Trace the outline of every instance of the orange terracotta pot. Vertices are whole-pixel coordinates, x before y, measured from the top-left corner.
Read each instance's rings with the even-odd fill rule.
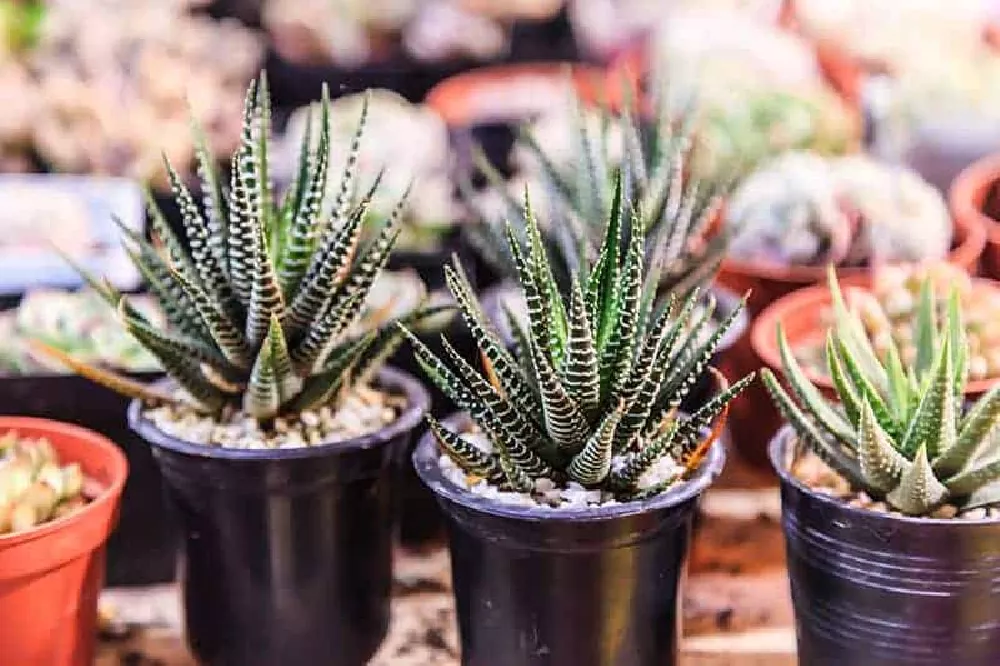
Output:
[[[791,347],[795,348],[807,344],[821,342],[825,339],[828,322],[822,319],[832,306],[832,295],[826,285],[799,290],[782,298],[764,310],[756,319],[751,331],[751,342],[755,353],[766,366],[780,374],[782,367],[776,336],[777,324],[781,324]],[[825,374],[803,366],[803,371],[810,381],[831,397],[835,396],[832,380]],[[996,384],[1000,378],[989,378],[978,380],[970,380],[965,387],[965,395],[971,397],[983,394]],[[976,290],[988,290],[1000,294],[1000,286],[996,281],[985,279],[974,279],[971,286]],[[856,278],[842,283],[843,287],[858,287],[865,288],[870,284],[869,280]]]
[[[525,63],[482,67],[452,76],[440,82],[431,89],[426,98],[426,103],[443,118],[450,127],[463,126],[495,119],[527,119],[538,112],[545,110],[544,100],[534,108],[530,100],[523,108],[497,110],[496,102],[508,92],[520,85],[538,81],[555,86],[561,85],[568,73],[577,94],[586,102],[596,104],[605,98],[605,73],[602,69],[590,66],[570,63]]]
[[[766,307],[780,298],[800,288],[825,282],[827,269],[823,266],[790,266],[734,259],[730,257],[723,261],[718,278],[719,283],[737,293],[752,292],[748,305],[751,316],[755,317]],[[976,274],[980,257],[986,244],[986,230],[981,221],[958,215],[953,217],[953,247],[947,258],[948,262],[971,274]],[[837,274],[840,281],[863,280],[870,272],[870,267],[838,268]]]
[[[985,213],[983,209],[991,187],[1000,180],[1000,154],[995,154],[977,161],[960,172],[949,190],[948,199],[952,215],[957,220],[963,220],[967,226],[978,226],[983,229],[987,239],[982,259],[982,274],[992,278],[1000,278],[1000,223]]]
[[[11,666],[88,666],[94,662],[98,597],[103,581],[105,544],[116,522],[120,499],[127,473],[127,459],[113,443],[102,436],[80,427],[42,419],[1,417],[0,434],[13,430],[26,437],[44,437],[53,445],[63,463],[78,462],[86,478],[95,482],[102,490],[88,505],[69,515],[26,531],[0,537],[0,663]]]

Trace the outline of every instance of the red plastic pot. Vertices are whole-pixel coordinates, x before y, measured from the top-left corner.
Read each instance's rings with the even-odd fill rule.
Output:
[[[0,416],[0,434],[13,430],[26,437],[44,437],[53,445],[63,463],[78,462],[85,476],[97,482],[104,490],[87,505],[69,515],[26,531],[0,537],[0,663],[11,666],[89,666],[94,661],[98,596],[103,582],[105,544],[117,520],[118,508],[128,469],[125,457],[111,441],[89,430],[49,420]]]
[[[1000,179],[1000,154],[994,154],[978,161],[967,167],[958,175],[950,188],[948,198],[952,215],[957,220],[962,220],[968,227],[977,226],[983,229],[986,237],[985,249],[982,259],[982,273],[988,277],[1000,278],[1000,223],[984,212],[984,206],[992,188]]]

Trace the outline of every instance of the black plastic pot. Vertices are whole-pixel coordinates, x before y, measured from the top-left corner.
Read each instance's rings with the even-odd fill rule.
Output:
[[[164,498],[161,477],[147,444],[129,430],[126,420],[127,399],[80,376],[52,374],[48,375],[0,376],[0,414],[44,418],[76,424],[98,432],[116,443],[126,455],[129,466],[129,474],[123,494],[118,525],[108,541],[105,583],[114,586],[146,585],[171,581],[175,578],[178,533]],[[143,381],[150,381],[160,375],[151,373],[132,376]]]
[[[680,618],[680,585],[688,551],[692,521],[698,497],[720,471],[725,459],[723,447],[715,443],[699,473],[690,481],[651,500],[598,508],[559,510],[498,503],[460,488],[445,478],[438,463],[438,447],[430,435],[424,435],[413,458],[419,476],[436,494],[447,517],[453,578],[464,666],[669,666],[677,663]],[[452,417],[448,425],[459,427],[463,417]]]
[[[428,405],[427,395],[415,378],[387,368],[378,377],[380,387],[406,395],[408,407],[393,424],[369,435],[340,443],[298,449],[250,450],[211,448],[170,437],[142,417],[140,403],[129,407],[129,425],[152,445],[183,530],[181,577],[187,641],[201,663],[213,666],[276,666],[301,665],[362,666],[379,646],[388,628],[392,564],[394,478],[401,456]]]
[[[854,508],[837,499],[813,492],[789,474],[795,439],[788,425],[771,442],[768,452],[780,478],[789,575],[796,618],[799,663],[809,666],[994,666],[1000,663],[1000,521],[911,518]]]

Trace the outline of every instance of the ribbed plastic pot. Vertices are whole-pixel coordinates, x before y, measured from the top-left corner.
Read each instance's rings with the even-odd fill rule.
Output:
[[[796,619],[799,663],[810,666],[994,666],[1000,663],[1000,521],[909,518],[850,507],[837,499],[813,492],[789,474],[795,434],[787,426],[771,442],[769,454],[780,479],[789,576]]]
[[[130,473],[122,497],[118,527],[107,542],[106,583],[113,586],[147,585],[171,581],[175,578],[178,534],[164,497],[161,476],[147,444],[129,430],[125,415],[129,400],[80,376],[57,374],[37,374],[21,376],[0,376],[0,414],[52,419],[75,424],[97,432],[114,442],[124,453],[128,461]],[[161,376],[158,372],[131,375],[142,381],[150,381]]]
[[[416,380],[402,372],[386,369],[377,377],[380,388],[405,395],[408,406],[395,422],[372,434],[347,441],[306,448],[277,450],[247,450],[212,448],[168,436],[143,417],[141,405],[135,401],[129,408],[129,424],[152,445],[182,529],[181,588],[188,645],[201,664],[213,666],[287,666],[291,664],[362,666],[383,640],[388,626],[392,565],[394,482],[401,456],[428,405],[427,394]]]
[[[680,619],[680,591],[697,499],[721,470],[725,459],[722,444],[715,443],[697,475],[682,486],[649,500],[599,508],[560,510],[502,504],[464,490],[445,478],[438,463],[438,447],[431,435],[424,435],[412,459],[419,475],[438,497],[447,518],[453,581],[461,640],[463,666],[670,666],[677,663]],[[464,416],[448,419],[450,427],[461,426]]]
[[[90,666],[94,661],[97,624],[97,608],[104,572],[105,543],[115,524],[128,466],[124,456],[112,442],[98,434],[77,426],[36,418],[0,417],[0,435],[12,430],[24,437],[44,437],[52,444],[63,464],[78,463],[86,477],[98,483],[103,491],[84,507],[66,516],[25,531],[0,536],[0,662],[6,666]]]

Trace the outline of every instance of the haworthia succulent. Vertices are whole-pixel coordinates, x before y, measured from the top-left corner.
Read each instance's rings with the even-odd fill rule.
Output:
[[[367,225],[380,223],[366,205],[380,185],[378,178],[361,202],[350,197],[366,109],[361,118],[331,218],[326,218],[324,200],[329,185],[329,98],[325,91],[320,106],[317,147],[310,146],[312,131],[303,141],[294,183],[278,201],[269,176],[271,112],[266,80],[251,83],[244,101],[239,145],[231,158],[232,171],[229,188],[222,188],[199,128],[194,128],[203,202],[201,206],[168,163],[168,174],[182,215],[184,238],[178,238],[155,206],[151,206],[151,228],[166,253],[133,232],[123,229],[128,253],[164,308],[171,330],[160,331],[132,312],[126,298],[104,292],[111,305],[119,307],[126,325],[203,411],[213,412],[227,406],[243,409],[248,415],[267,423],[280,415],[314,407],[336,399],[341,390],[372,374],[376,360],[384,361],[386,345],[399,345],[400,336],[393,322],[385,322],[380,329],[345,337],[360,316],[367,296],[396,239],[398,207],[367,247],[360,247]],[[90,370],[88,374],[136,397],[144,397],[130,383]],[[411,323],[419,321],[408,314],[402,318]],[[88,276],[100,291],[101,283]]]
[[[529,327],[518,333],[515,353],[508,351],[487,322],[458,266],[446,270],[447,283],[485,360],[482,370],[444,343],[445,358],[439,358],[413,335],[409,335],[418,361],[427,376],[470,416],[493,445],[488,460],[480,449],[471,450],[435,421],[430,424],[443,449],[467,474],[500,469],[489,481],[506,489],[532,493],[539,476],[558,483],[576,482],[626,500],[664,490],[684,475],[658,480],[654,487],[639,487],[640,477],[670,453],[677,439],[682,440],[681,455],[698,447],[703,431],[750,382],[749,376],[722,391],[693,416],[659,413],[655,423],[649,413],[675,396],[662,394],[667,374],[682,392],[688,389],[718,345],[720,336],[704,334],[694,295],[682,307],[650,308],[641,298],[646,266],[640,248],[639,218],[623,217],[620,201],[609,218],[603,251],[561,290],[550,280],[535,217],[527,216],[526,247],[510,226],[507,231],[508,247],[518,267],[522,287],[529,302]],[[565,333],[551,331],[561,318],[565,318]],[[667,469],[684,469],[680,460]]]
[[[795,396],[794,400],[771,373],[765,370],[764,381],[779,409],[792,426],[801,442],[846,479],[854,489],[889,504],[891,508],[908,515],[927,516],[948,502],[960,509],[1000,502],[1000,493],[995,492],[1000,476],[1000,442],[995,435],[1000,418],[1000,388],[993,388],[963,413],[963,390],[966,384],[968,351],[958,299],[952,295],[943,323],[933,313],[933,292],[930,284],[924,284],[913,338],[918,346],[914,364],[910,368],[901,364],[899,350],[891,345],[884,361],[879,360],[846,305],[835,276],[831,271],[830,282],[837,318],[827,340],[827,362],[839,402],[829,402],[807,381],[792,354],[781,327],[777,332],[785,374]]]

